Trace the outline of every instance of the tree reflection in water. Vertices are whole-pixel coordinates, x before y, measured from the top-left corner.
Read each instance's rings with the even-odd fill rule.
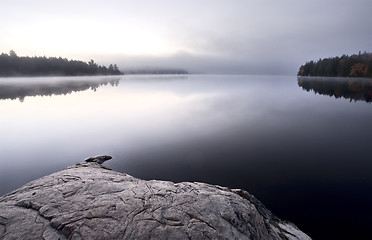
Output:
[[[19,99],[22,103],[26,97],[35,96],[41,96],[62,95],[70,94],[73,92],[85,91],[89,89],[96,91],[100,87],[109,84],[112,86],[118,86],[121,77],[62,77],[60,78],[36,78],[32,79],[28,78],[17,78],[13,79],[11,78],[0,81],[0,99],[9,99],[14,100]]]
[[[357,101],[364,101],[370,103],[372,100],[372,79],[366,78],[342,78],[320,77],[298,77],[298,85],[307,91],[313,91],[319,94],[332,96],[336,98],[343,98],[352,100]]]

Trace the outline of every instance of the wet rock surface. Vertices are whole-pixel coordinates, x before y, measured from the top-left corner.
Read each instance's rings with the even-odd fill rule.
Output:
[[[148,181],[138,179],[129,175],[105,169],[98,163],[92,162],[79,164],[31,182],[16,190],[0,198],[0,239],[311,239],[294,225],[277,218],[256,199],[246,191],[238,189],[232,190],[228,188],[202,183],[192,183],[188,182],[178,183],[154,180]]]

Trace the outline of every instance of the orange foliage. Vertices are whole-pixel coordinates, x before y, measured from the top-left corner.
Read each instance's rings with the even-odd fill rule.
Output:
[[[353,77],[361,77],[366,73],[368,69],[367,70],[367,65],[362,63],[356,63],[358,64],[354,64],[351,69],[350,76]]]

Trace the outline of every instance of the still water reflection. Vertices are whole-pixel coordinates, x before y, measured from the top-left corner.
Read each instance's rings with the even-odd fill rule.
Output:
[[[358,101],[372,102],[372,79],[368,78],[336,78],[314,77],[298,77],[298,85],[307,91],[313,91],[319,94],[332,96],[336,98],[342,98]]]
[[[108,154],[114,157],[106,166],[145,179],[159,179],[177,181],[201,181],[248,190],[255,195],[276,214],[281,218],[292,221],[316,239],[368,237],[369,216],[372,212],[372,183],[370,154],[372,135],[370,124],[372,117],[371,105],[363,101],[353,102],[312,93],[327,94],[315,86],[326,85],[327,79],[320,83],[312,83],[309,79],[299,80],[295,77],[269,76],[190,75],[186,76],[124,76],[119,79],[95,78],[95,90],[71,90],[68,95],[59,95],[58,91],[46,94],[24,94],[1,98],[0,105],[1,118],[0,123],[0,194],[5,193],[28,181],[78,162],[91,155]],[[330,81],[329,93],[332,89],[345,98],[351,99]],[[0,90],[2,81],[9,83],[11,79],[0,79]],[[45,83],[60,80],[45,78]],[[114,84],[100,84],[101,80],[108,83],[114,79]],[[34,79],[21,79],[27,81]]]
[[[43,96],[62,95],[70,94],[73,92],[84,91],[90,89],[95,90],[101,86],[106,85],[110,83],[113,86],[117,86],[120,79],[119,77],[90,77],[86,78],[80,77],[49,78],[38,78],[5,78],[1,79],[0,84],[0,99],[12,99],[10,100],[19,99],[22,103],[26,97],[31,96]]]

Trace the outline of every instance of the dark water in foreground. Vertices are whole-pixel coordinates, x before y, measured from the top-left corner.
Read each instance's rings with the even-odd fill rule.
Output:
[[[91,155],[108,154],[114,157],[106,166],[144,179],[158,179],[176,181],[200,181],[249,190],[280,218],[294,222],[304,231],[315,239],[371,239],[372,213],[372,106],[370,102],[372,85],[371,80],[350,81],[346,79],[313,79],[277,76],[230,76],[190,75],[186,76],[141,76],[70,78],[14,78],[0,79],[0,194],[4,194],[29,181],[76,163]]]

